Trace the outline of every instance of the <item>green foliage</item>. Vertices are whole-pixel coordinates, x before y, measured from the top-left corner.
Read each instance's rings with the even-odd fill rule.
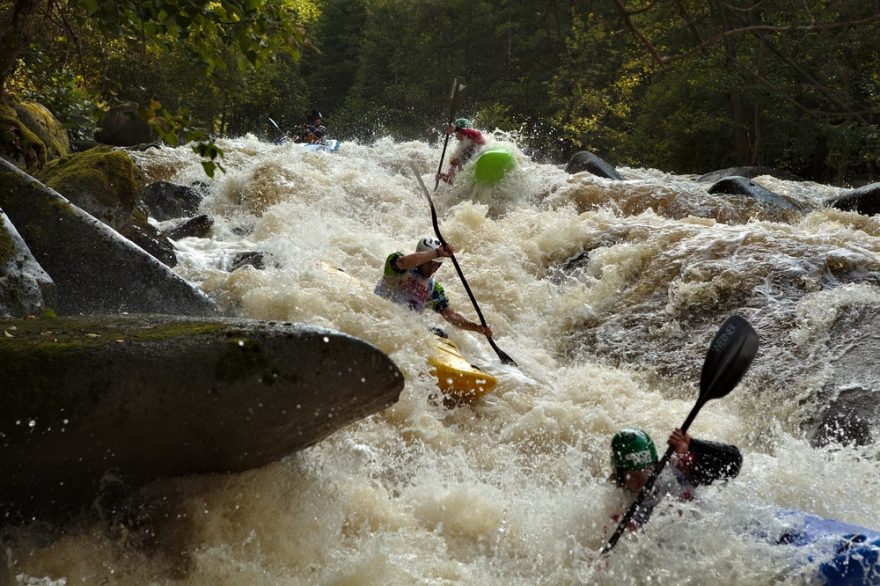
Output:
[[[371,140],[388,134],[398,139],[436,139],[449,114],[447,96],[452,78],[463,79],[467,86],[456,114],[473,117],[482,128],[512,130],[533,157],[563,162],[576,150],[587,149],[619,164],[647,165],[674,172],[703,172],[725,166],[755,164],[778,166],[813,179],[845,181],[856,175],[872,178],[878,164],[880,16],[876,3],[766,0],[648,2],[583,0],[516,2],[512,0],[299,0],[164,0],[108,2],[73,0],[64,3],[24,0],[14,4],[46,7],[40,31],[22,57],[28,77],[64,122],[87,133],[88,104],[130,99],[140,104],[161,103],[151,118],[165,141],[190,139],[195,128],[207,136],[252,132],[275,139],[278,132],[267,123],[270,116],[287,132],[302,122],[306,110],[321,109],[333,138]],[[204,143],[207,169],[222,168],[210,143]],[[0,0],[0,24],[3,17],[14,3]]]

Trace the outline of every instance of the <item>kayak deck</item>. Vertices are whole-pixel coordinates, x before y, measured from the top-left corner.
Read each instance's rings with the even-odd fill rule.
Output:
[[[494,390],[498,380],[494,376],[469,363],[464,357],[455,343],[447,338],[436,336],[433,350],[427,361],[430,368],[429,372],[437,378],[437,385],[440,390],[452,399],[464,402],[472,402]]]

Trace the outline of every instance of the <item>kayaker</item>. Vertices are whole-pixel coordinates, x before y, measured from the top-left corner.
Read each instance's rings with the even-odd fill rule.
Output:
[[[458,143],[450,157],[450,164],[446,173],[438,173],[437,178],[452,185],[456,173],[479,152],[485,143],[485,139],[480,131],[473,128],[471,120],[464,118],[459,118],[452,124],[447,125],[446,134],[455,134]]]
[[[631,520],[629,529],[635,529],[647,522],[654,508],[664,496],[671,495],[683,500],[693,500],[695,486],[710,484],[717,480],[727,480],[738,475],[742,462],[742,454],[736,446],[691,438],[689,434],[676,428],[666,441],[674,450],[669,462],[656,481],[651,494],[647,497]],[[613,436],[611,444],[611,457],[613,470],[611,479],[633,497],[637,495],[652,473],[658,461],[657,451],[649,435],[640,429],[623,429]],[[620,520],[622,513],[611,517],[616,521]]]
[[[449,244],[443,245],[437,238],[426,237],[419,240],[414,253],[404,255],[400,252],[394,252],[387,257],[384,267],[383,275],[376,286],[374,293],[420,312],[429,307],[440,314],[450,323],[462,329],[476,332],[489,337],[493,336],[491,328],[469,320],[451,308],[443,286],[432,277],[444,260],[454,253],[454,247]]]
[[[323,144],[326,133],[326,128],[323,124],[323,115],[318,110],[313,110],[307,117],[307,123],[302,126],[298,134],[294,138],[294,142],[301,142],[309,144]]]

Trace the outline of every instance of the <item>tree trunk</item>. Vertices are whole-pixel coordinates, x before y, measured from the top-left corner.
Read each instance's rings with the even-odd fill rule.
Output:
[[[2,89],[8,76],[14,71],[18,57],[41,20],[40,15],[41,9],[45,4],[45,0],[17,0],[0,15],[0,89]]]

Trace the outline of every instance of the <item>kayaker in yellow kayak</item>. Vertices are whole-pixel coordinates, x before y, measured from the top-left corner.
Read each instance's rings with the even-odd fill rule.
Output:
[[[406,306],[420,313],[428,307],[439,313],[450,323],[462,329],[476,332],[489,337],[493,336],[491,328],[472,321],[452,309],[443,287],[433,276],[444,260],[454,254],[454,247],[450,244],[443,245],[437,238],[425,237],[419,241],[414,253],[404,255],[400,252],[394,252],[387,257],[382,277],[374,290],[376,294]]]

